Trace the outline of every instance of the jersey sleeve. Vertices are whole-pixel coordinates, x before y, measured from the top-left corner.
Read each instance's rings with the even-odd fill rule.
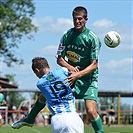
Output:
[[[60,41],[60,43],[57,50],[57,55],[60,56],[66,57],[65,56],[66,51],[65,40],[65,35],[63,35]]]
[[[91,31],[90,34],[92,37],[92,41],[91,54],[91,60],[98,60],[99,53],[100,51],[101,43],[99,38],[95,33]]]
[[[62,37],[60,40],[60,43],[57,50],[57,54],[58,56],[62,56],[65,57],[67,48],[67,36],[71,33],[72,29],[69,29]]]

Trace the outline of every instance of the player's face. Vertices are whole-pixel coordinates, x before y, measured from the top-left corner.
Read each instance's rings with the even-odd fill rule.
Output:
[[[85,30],[85,25],[88,19],[89,18],[84,18],[84,13],[82,12],[79,14],[75,13],[73,17],[73,20],[75,31],[81,32]]]

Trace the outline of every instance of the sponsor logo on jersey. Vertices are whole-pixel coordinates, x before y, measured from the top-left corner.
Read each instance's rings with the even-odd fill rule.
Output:
[[[67,48],[69,49],[70,48],[81,51],[85,51],[86,50],[82,47],[78,47],[74,45],[68,45]]]
[[[67,102],[73,99],[73,96],[71,92],[68,96],[64,97],[60,97],[57,99],[52,101],[53,106],[54,105],[58,104],[63,103],[66,101]]]
[[[76,53],[71,51],[67,51],[66,54],[67,58],[71,61],[76,62],[80,61],[80,59]]]

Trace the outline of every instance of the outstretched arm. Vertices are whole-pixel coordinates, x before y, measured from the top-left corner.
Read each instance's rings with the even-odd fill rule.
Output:
[[[70,71],[74,72],[78,72],[80,70],[76,67],[74,67],[68,63],[67,62],[62,56],[56,56],[57,62],[57,64],[61,66],[61,67],[65,67]]]

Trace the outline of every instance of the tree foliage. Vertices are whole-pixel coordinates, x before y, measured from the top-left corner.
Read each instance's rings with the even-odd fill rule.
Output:
[[[32,32],[37,32],[38,28],[32,23],[32,19],[35,13],[35,8],[34,4],[32,0],[0,0],[0,57],[4,58],[3,59],[3,62],[7,64],[6,65],[10,67],[13,63],[18,64],[23,64],[23,59],[20,58],[15,55],[15,50],[19,48],[18,44],[21,42],[22,37],[26,37],[29,39],[33,38]]]

